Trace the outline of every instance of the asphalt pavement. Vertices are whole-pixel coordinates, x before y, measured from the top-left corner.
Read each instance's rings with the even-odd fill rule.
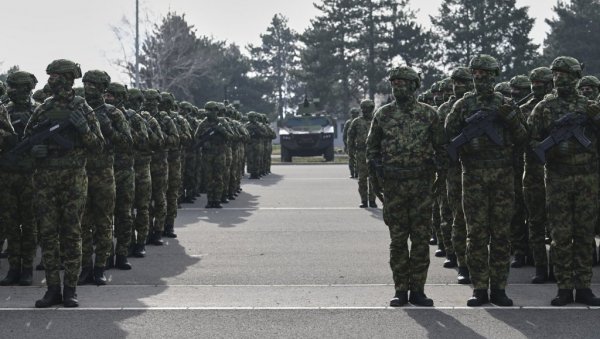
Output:
[[[443,259],[432,256],[437,247],[431,246],[431,262],[425,293],[435,301],[435,308],[406,307],[398,309],[389,308],[388,303],[394,292],[388,261],[389,234],[383,221],[381,208],[360,209],[356,180],[349,179],[347,165],[276,165],[272,174],[259,180],[244,179],[241,195],[221,210],[203,208],[207,198],[201,197],[193,204],[184,204],[178,212],[175,230],[179,238],[167,240],[163,247],[147,246],[148,256],[143,259],[131,258],[132,271],[108,270],[109,286],[80,286],[77,290],[81,307],[77,309],[54,308],[41,310],[33,308],[34,302],[45,293],[44,272],[34,272],[34,287],[0,287],[0,338],[119,338],[123,337],[282,338],[301,338],[478,337],[495,338],[546,337],[585,338],[600,337],[600,309],[577,304],[564,308],[552,308],[549,303],[556,292],[555,284],[534,285],[529,283],[534,267],[511,269],[507,291],[516,306],[508,308],[495,307],[467,308],[466,301],[471,294],[471,287],[456,284],[456,270],[442,268]],[[593,288],[600,295],[600,266],[594,269]],[[0,276],[5,276],[8,265],[6,259],[0,259]]]

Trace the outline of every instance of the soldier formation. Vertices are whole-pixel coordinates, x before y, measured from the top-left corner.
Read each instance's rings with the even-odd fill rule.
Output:
[[[174,225],[179,203],[192,203],[202,192],[208,196],[207,208],[222,208],[222,204],[235,199],[242,190],[241,183],[247,162],[251,180],[270,174],[271,142],[276,133],[270,128],[266,115],[254,112],[243,116],[234,104],[209,101],[202,110],[188,102],[177,103],[173,94],[152,89],[141,90],[113,82],[108,74],[101,70],[91,70],[83,74],[78,64],[63,58],[49,64],[46,70],[49,77],[47,86],[31,95],[38,81],[33,74],[23,71],[8,74],[6,94],[0,105],[0,146],[3,158],[0,162],[0,195],[5,207],[1,212],[0,245],[7,239],[9,270],[0,285],[32,285],[33,262],[38,244],[42,251],[42,259],[37,268],[46,272],[47,293],[34,304],[41,309],[62,303],[65,307],[78,307],[76,286],[84,284],[107,285],[105,270],[114,267],[124,270],[132,269],[127,257],[145,258],[147,244],[163,246],[162,237],[175,238]],[[73,89],[74,80],[83,77],[83,88]],[[62,284],[59,273],[62,268],[65,272]]]
[[[529,264],[536,267],[532,283],[556,282],[559,292],[550,302],[554,307],[576,302],[599,307],[600,300],[590,289],[592,266],[598,263],[595,236],[600,234],[598,218],[599,187],[598,140],[600,133],[599,80],[593,76],[582,76],[582,65],[572,57],[558,57],[547,67],[534,68],[527,76],[519,75],[504,83],[495,83],[501,69],[496,59],[488,55],[479,55],[471,59],[469,66],[455,68],[449,77],[437,82],[417,98],[415,94],[422,81],[414,69],[404,66],[391,69],[389,79],[395,100],[379,108],[371,118],[374,104],[366,99],[361,104],[363,116],[349,120],[345,144],[351,160],[351,177],[359,176],[360,207],[374,207],[376,194],[383,201],[383,219],[390,231],[390,261],[396,292],[390,306],[402,306],[409,302],[421,306],[433,306],[433,301],[424,294],[424,287],[430,262],[428,244],[439,244],[435,256],[445,257],[444,267],[458,269],[458,284],[473,284],[473,295],[467,302],[467,306],[480,306],[490,302],[501,307],[514,305],[505,290],[510,267],[517,268]]]

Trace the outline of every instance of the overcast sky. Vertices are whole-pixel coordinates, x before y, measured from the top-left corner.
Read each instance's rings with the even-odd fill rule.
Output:
[[[121,81],[127,80],[111,62],[124,54],[111,26],[123,27],[122,18],[127,17],[134,23],[135,9],[135,0],[55,0],[49,1],[27,0],[3,2],[0,14],[3,29],[0,58],[0,70],[4,71],[13,65],[19,65],[21,69],[33,72],[39,79],[38,89],[46,82],[45,66],[56,58],[66,58],[80,63],[84,72],[90,69],[103,69],[110,73],[114,80]],[[189,23],[195,26],[199,35],[210,35],[219,40],[225,40],[244,46],[249,43],[259,43],[259,34],[265,32],[274,13],[281,13],[288,17],[290,26],[300,33],[309,26],[311,18],[318,14],[311,3],[320,0],[254,0],[250,1],[232,0],[140,0],[141,13],[152,21],[157,21],[170,10],[179,13],[185,13]],[[541,44],[548,28],[543,19],[553,16],[552,10],[555,0],[517,0],[517,6],[530,6],[529,14],[537,20],[531,35],[535,43]],[[441,0],[411,0],[411,8],[416,9],[419,22],[426,26],[430,26],[429,15],[437,15]]]

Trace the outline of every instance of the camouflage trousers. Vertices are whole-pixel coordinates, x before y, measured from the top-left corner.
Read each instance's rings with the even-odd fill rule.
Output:
[[[252,176],[258,176],[260,173],[260,145],[254,142],[247,145],[246,151],[246,155],[248,171]]]
[[[167,208],[166,193],[168,188],[169,166],[166,152],[153,154],[150,166],[152,190],[149,211],[150,230],[163,233],[166,219]]]
[[[45,268],[46,282],[48,286],[61,284],[60,274],[61,254],[64,262],[64,286],[76,287],[81,267],[82,250],[81,222],[86,202],[87,194],[88,178],[84,168],[39,168],[34,175],[34,208],[36,219],[38,223],[38,233],[40,245],[42,249],[42,258]]]
[[[424,291],[430,261],[428,241],[431,233],[428,224],[431,209],[431,178],[400,180],[390,179],[386,174],[384,190],[385,201],[383,209],[383,216],[385,224],[389,227],[391,241],[390,246],[390,264],[396,291]],[[410,237],[410,252],[408,241]]]
[[[371,183],[369,179],[368,167],[366,157],[366,151],[356,151],[356,171],[358,175],[358,189],[361,201],[375,201],[376,197]]]
[[[94,266],[99,267],[105,267],[113,245],[113,237],[112,228],[115,205],[116,192],[114,172],[112,165],[110,167],[87,169],[88,179],[88,192],[82,224],[82,266],[91,266],[92,258],[92,254],[95,253],[95,261]]]
[[[187,198],[189,196],[194,197],[198,193],[197,188],[198,188],[197,177],[197,158],[196,160],[197,152],[193,149],[188,149],[185,153],[185,158],[183,172],[183,182],[184,194]]]
[[[239,153],[240,155],[239,148],[239,142],[234,142],[232,148],[232,158],[229,182],[228,183],[227,196],[233,196],[237,189],[237,185],[239,174]]]
[[[435,192],[434,196],[435,202],[434,206],[437,208],[432,212],[437,216],[435,219],[439,228],[437,229],[438,242],[442,242],[446,255],[454,255],[455,253],[452,241],[452,212],[449,206],[446,184],[446,172],[437,177],[434,183],[434,188]]]
[[[446,183],[448,201],[448,205],[452,213],[451,232],[452,246],[457,257],[458,267],[467,267],[466,254],[467,232],[462,203],[462,169],[458,166],[454,166],[447,170]]]
[[[356,164],[356,156],[355,152],[348,152],[348,162],[350,173],[350,174],[352,177],[356,177],[357,173]]]
[[[548,211],[548,220],[550,227],[552,239],[551,248],[555,275],[559,289],[589,288],[592,276],[592,261],[591,252],[594,230],[598,215],[598,171],[588,174],[579,174],[559,173],[547,168],[545,172],[546,195]]]
[[[203,163],[204,161],[202,149],[203,148],[199,147],[196,153],[196,171],[195,169],[196,177],[197,193],[206,193],[206,176]]]
[[[526,211],[523,193],[523,169],[522,165],[515,168],[514,185],[515,197],[514,214],[511,223],[511,248],[513,255],[528,255],[529,250],[528,237],[528,228],[526,222]]]
[[[173,225],[177,214],[178,201],[182,184],[181,167],[182,166],[181,159],[181,151],[169,151],[168,162],[168,184],[166,194],[166,212],[165,223],[169,225]]]
[[[0,171],[0,205],[4,207],[0,211],[1,222],[5,228],[5,234],[8,241],[7,251],[9,254],[8,260],[10,269],[17,270],[21,270],[21,268],[32,268],[36,250],[37,240],[37,227],[33,209],[33,177],[32,173],[20,173],[8,171]]]
[[[135,184],[135,174],[133,164],[129,166],[123,167],[115,167],[115,174],[116,196],[114,214],[114,235],[117,241],[116,243],[115,254],[120,255],[127,255],[132,236],[133,228],[133,222],[132,209],[134,204]]]
[[[152,185],[150,167],[150,157],[136,157],[134,166],[135,178],[135,189],[134,202],[135,216],[133,228],[135,232],[132,232],[132,241],[138,244],[145,244],[148,235],[150,222],[149,213],[149,208],[152,195]]]
[[[209,202],[215,202],[220,201],[222,195],[223,183],[223,173],[225,165],[225,152],[209,152],[205,150],[203,154],[204,162],[203,170],[206,174],[207,198]]]
[[[536,267],[547,267],[548,263],[548,259],[545,242],[547,220],[546,213],[546,191],[544,181],[544,166],[536,163],[532,163],[528,162],[523,177],[523,195],[525,204],[527,211],[527,222],[529,237],[529,246],[532,252],[534,261]]]
[[[513,216],[514,198],[514,176],[512,167],[504,168],[468,169],[463,167],[462,181],[463,185],[463,207],[467,230],[467,261],[474,289],[505,289],[509,271],[510,251],[509,239],[510,235],[510,223]]]
[[[225,165],[223,173],[223,186],[222,190],[221,199],[226,199],[229,193],[229,185],[231,177],[232,168],[233,154],[231,145],[227,145],[225,153]]]

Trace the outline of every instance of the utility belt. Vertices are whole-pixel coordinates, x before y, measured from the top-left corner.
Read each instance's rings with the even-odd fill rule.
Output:
[[[384,180],[401,180],[420,179],[433,178],[434,168],[433,166],[404,167],[387,165],[384,164],[383,167]]]
[[[488,169],[509,168],[514,168],[514,163],[512,158],[496,159],[479,159],[466,157],[462,157],[461,160],[463,167],[470,169]]]
[[[596,160],[595,162],[575,165],[571,164],[557,163],[546,163],[546,169],[560,175],[581,175],[594,174],[598,173],[598,164]]]

